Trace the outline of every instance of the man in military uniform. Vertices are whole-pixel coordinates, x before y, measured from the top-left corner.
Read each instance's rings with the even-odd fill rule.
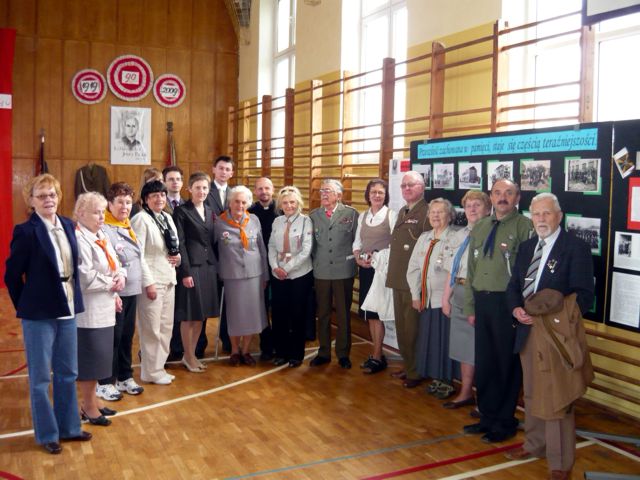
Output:
[[[465,285],[465,301],[464,312],[468,317],[470,323],[475,324],[475,374],[478,402],[481,418],[480,423],[464,426],[464,433],[483,434],[482,440],[487,443],[503,441],[515,435],[518,422],[514,415],[522,379],[522,372],[518,355],[514,353],[515,329],[513,325],[514,321],[507,303],[506,291],[519,245],[532,236],[532,222],[516,210],[520,197],[519,186],[507,179],[499,179],[493,185],[491,196],[494,214],[479,220],[470,234],[467,281]]]
[[[323,180],[320,191],[321,207],[311,212],[310,217],[313,221],[315,241],[312,252],[318,317],[317,331],[320,348],[316,357],[310,361],[310,366],[319,366],[330,362],[331,354],[331,322],[332,306],[335,302],[337,327],[335,350],[341,367],[347,369],[351,368],[350,354],[351,342],[351,328],[350,321],[353,285],[356,272],[356,263],[352,251],[352,247],[357,226],[358,212],[354,209],[341,203],[343,188],[339,181],[331,179]]]
[[[391,238],[389,262],[386,286],[393,289],[394,308],[396,331],[400,353],[404,362],[404,369],[393,373],[393,377],[403,380],[403,386],[407,388],[413,388],[419,385],[421,380],[416,368],[416,341],[418,334],[419,312],[412,307],[412,299],[406,275],[409,260],[416,242],[421,233],[430,230],[431,226],[428,219],[428,205],[424,198],[424,179],[418,172],[410,171],[404,174],[401,184],[401,192],[406,204],[399,213]]]

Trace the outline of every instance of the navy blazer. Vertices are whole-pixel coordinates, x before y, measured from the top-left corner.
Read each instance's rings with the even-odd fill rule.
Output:
[[[45,224],[37,214],[33,213],[27,222],[15,226],[6,265],[5,281],[18,318],[24,318],[32,320],[53,319],[71,315],[64,289],[60,280],[61,275],[59,271],[54,248]],[[74,225],[72,221],[66,217],[58,216],[71,247],[73,262],[74,307],[75,314],[85,311],[77,273],[78,269],[78,251]]]
[[[545,264],[540,267],[544,269],[538,285],[537,291],[548,288],[560,291],[566,296],[575,292],[577,296],[577,303],[583,315],[592,307],[594,296],[594,284],[593,261],[590,249],[586,243],[572,234],[561,229]],[[524,299],[522,295],[525,281],[525,277],[539,239],[537,235],[520,244],[511,278],[506,291],[508,308],[511,313],[515,308],[524,306]],[[530,329],[529,325],[522,324],[516,320],[517,328],[514,349],[514,353],[518,353],[524,345]]]
[[[177,231],[179,239],[179,245],[181,256],[181,263],[177,270],[179,280],[185,277],[191,276],[191,266],[198,266],[208,263],[212,265],[216,265],[216,259],[214,253],[214,223],[211,209],[205,203],[205,219],[203,221],[191,200],[179,206],[174,210],[173,218]]]
[[[228,183],[225,192],[225,200],[224,204],[221,203],[220,198],[220,194],[216,184],[212,181],[210,185],[210,190],[208,195],[205,200],[205,204],[212,210],[216,217],[220,216],[228,207],[228,198],[231,187]]]

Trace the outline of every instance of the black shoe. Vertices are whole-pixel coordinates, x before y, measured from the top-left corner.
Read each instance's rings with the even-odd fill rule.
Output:
[[[61,439],[64,441],[87,441],[91,440],[92,436],[93,435],[89,432],[85,431],[81,431],[80,435],[72,437]]]
[[[82,420],[87,421],[91,424],[93,425],[102,426],[108,426],[112,424],[111,420],[107,419],[102,413],[100,416],[96,417],[93,418],[88,416],[82,409],[81,412]]]
[[[99,408],[100,413],[105,416],[111,416],[116,415],[117,411],[114,410],[107,407],[102,407],[104,408]]]
[[[463,432],[467,434],[485,434],[489,432],[489,428],[486,426],[480,423],[474,423],[476,424],[465,425],[463,428]]]
[[[285,359],[280,357],[278,357],[274,359],[272,363],[276,366],[281,366],[287,363],[289,361]]]
[[[341,368],[346,369],[350,369],[352,368],[352,364],[349,358],[348,357],[344,357],[339,359],[339,364]]]
[[[497,431],[489,432],[482,436],[481,439],[484,443],[496,443],[505,441],[515,436],[517,431],[512,430],[510,431]]]
[[[296,368],[301,366],[302,362],[301,360],[299,360],[293,359],[289,361],[288,366],[290,368]]]
[[[269,361],[273,359],[274,357],[273,353],[264,351],[266,352],[264,352],[261,353],[260,358],[261,361]]]
[[[57,442],[48,442],[50,443],[43,444],[43,448],[50,454],[60,454],[62,451],[62,446]]]
[[[313,359],[311,360],[309,364],[311,367],[315,367],[330,363],[330,358],[324,357],[318,355]]]

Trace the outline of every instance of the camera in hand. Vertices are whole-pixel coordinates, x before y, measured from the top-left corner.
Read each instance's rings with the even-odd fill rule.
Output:
[[[169,256],[175,256],[179,254],[179,245],[178,238],[176,234],[172,228],[166,228],[163,233],[165,245],[167,248]]]

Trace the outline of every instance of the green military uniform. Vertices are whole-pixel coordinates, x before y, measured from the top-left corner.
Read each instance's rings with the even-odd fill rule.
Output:
[[[401,209],[392,234],[386,286],[393,289],[395,323],[399,349],[404,361],[407,379],[416,381],[420,378],[416,369],[416,341],[418,336],[419,314],[412,306],[412,299],[406,276],[408,264],[416,242],[422,233],[431,229],[428,217],[428,204],[424,199],[420,199],[411,209],[405,208]]]
[[[337,327],[335,350],[338,358],[349,358],[351,344],[351,328],[350,321],[353,285],[356,272],[356,264],[352,249],[357,227],[358,213],[354,208],[338,203],[329,219],[324,208],[317,208],[310,213],[310,217],[313,222],[314,244],[312,252],[317,306],[318,322],[317,326],[319,345],[318,357],[331,358],[331,323],[332,306],[335,302]]]
[[[477,222],[470,235],[464,314],[475,316],[475,377],[479,410],[483,414],[479,424],[492,434],[504,438],[515,435],[518,422],[514,415],[522,381],[522,373],[518,356],[513,352],[515,337],[512,315],[507,303],[506,290],[520,243],[530,238],[533,231],[531,221],[515,210],[498,221],[494,214]],[[492,254],[483,252],[495,225],[496,227]]]

